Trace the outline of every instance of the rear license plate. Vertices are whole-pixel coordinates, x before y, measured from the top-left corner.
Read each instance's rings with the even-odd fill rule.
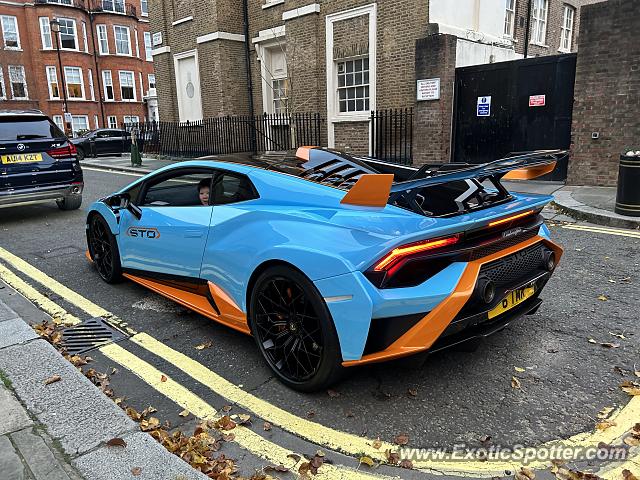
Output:
[[[498,305],[488,312],[488,318],[491,319],[509,310],[534,295],[535,291],[535,287],[532,284],[512,291],[507,294]]]
[[[21,154],[3,155],[0,157],[3,164],[24,163],[33,163],[42,161],[42,153],[28,153],[26,154]]]

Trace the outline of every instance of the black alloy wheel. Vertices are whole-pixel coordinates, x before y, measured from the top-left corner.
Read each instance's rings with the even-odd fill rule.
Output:
[[[98,272],[102,279],[108,283],[117,283],[121,278],[121,266],[117,243],[106,222],[101,215],[93,215],[90,220],[88,235],[88,239],[89,253]]]
[[[256,282],[251,295],[250,312],[250,326],[259,348],[270,367],[284,383],[295,389],[303,391],[312,391],[324,388],[337,380],[342,369],[338,338],[331,317],[324,301],[312,283],[301,273],[288,267],[279,266],[270,268],[261,275]]]

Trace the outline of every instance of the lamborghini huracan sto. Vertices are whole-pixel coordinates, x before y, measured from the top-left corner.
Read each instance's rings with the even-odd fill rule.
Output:
[[[517,318],[536,312],[542,302],[540,294],[562,256],[562,249],[551,241],[540,212],[552,197],[508,192],[500,181],[504,178],[526,179],[549,173],[564,151],[540,151],[521,154],[479,165],[449,163],[412,168],[314,147],[301,147],[294,156],[282,160],[232,159],[225,161],[205,158],[177,163],[149,174],[90,206],[86,226],[89,256],[101,278],[110,283],[127,278],[227,326],[253,336],[267,364],[286,385],[305,392],[321,389],[336,381],[349,367],[434,351],[497,332]]]

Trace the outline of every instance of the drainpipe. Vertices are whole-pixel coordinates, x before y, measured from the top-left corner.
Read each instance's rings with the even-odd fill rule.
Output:
[[[530,33],[530,29],[532,10],[532,0],[528,0],[526,26],[524,42],[524,56],[525,60],[528,56],[528,53]]]
[[[245,59],[247,83],[248,102],[249,108],[249,114],[253,125],[255,115],[253,97],[253,89],[251,69],[250,45],[249,26],[248,4],[248,0],[243,0],[243,16],[245,43]],[[254,128],[250,129],[251,135],[251,143],[254,153],[257,153],[257,149],[256,132]]]
[[[97,97],[99,104],[103,129],[108,127],[105,121],[105,117],[103,101],[102,95],[103,93],[101,78],[101,73],[98,67],[98,62],[96,45],[94,28],[93,21],[93,12],[91,11],[91,7],[89,7],[88,12],[89,21],[91,36],[91,40],[93,52],[93,56],[96,75],[95,74],[97,85]]]

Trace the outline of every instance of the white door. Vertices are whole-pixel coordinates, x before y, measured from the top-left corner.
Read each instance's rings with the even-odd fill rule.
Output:
[[[197,58],[195,53],[183,54],[175,57],[176,81],[177,96],[180,122],[202,120],[202,111],[199,76]]]

